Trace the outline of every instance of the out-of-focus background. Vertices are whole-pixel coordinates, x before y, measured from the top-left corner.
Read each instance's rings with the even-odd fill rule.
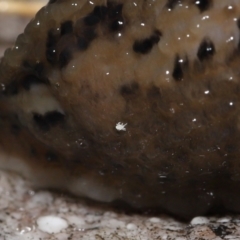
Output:
[[[0,0],[0,57],[2,56],[7,47],[11,47],[14,43],[18,35],[23,32],[25,27],[30,20],[40,8],[46,4],[49,0]]]

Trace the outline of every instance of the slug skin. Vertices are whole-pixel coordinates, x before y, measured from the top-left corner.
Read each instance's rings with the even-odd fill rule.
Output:
[[[154,208],[186,219],[211,212],[227,211],[240,212],[240,65],[239,35],[240,0],[184,0],[180,1],[168,0],[56,0],[41,9],[18,38],[13,48],[6,50],[4,57],[0,61],[0,140],[1,156],[0,165],[3,169],[15,171],[30,179],[35,187],[56,189],[103,202],[123,202],[137,209]]]

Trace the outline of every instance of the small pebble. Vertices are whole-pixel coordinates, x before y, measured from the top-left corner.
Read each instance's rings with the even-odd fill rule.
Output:
[[[37,224],[39,229],[44,232],[51,233],[58,233],[62,230],[68,227],[68,223],[63,219],[59,217],[55,216],[52,216],[51,215],[47,216],[39,217],[37,220]]]
[[[134,224],[132,223],[128,223],[130,224],[127,224],[127,229],[130,230],[136,230],[137,228],[138,227]]]
[[[150,222],[155,223],[159,223],[160,221],[160,219],[155,217],[153,217],[149,219]]]
[[[222,223],[226,223],[230,221],[232,219],[228,218],[219,218],[221,219],[217,220],[217,222]]]
[[[209,223],[209,219],[205,217],[196,217],[192,219],[190,224],[192,225],[196,225],[205,224]]]

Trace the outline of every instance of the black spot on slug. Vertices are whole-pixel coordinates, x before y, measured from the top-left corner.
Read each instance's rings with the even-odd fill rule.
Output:
[[[94,29],[90,28],[86,28],[88,29],[83,30],[79,37],[78,36],[77,42],[78,48],[81,50],[86,50],[89,46],[90,44],[97,36]]]
[[[77,42],[78,46],[79,49],[82,50],[86,50],[88,48],[89,44],[89,42],[83,37],[79,37]]]
[[[12,124],[11,127],[11,131],[14,135],[18,135],[21,130],[21,127],[17,124]]]
[[[125,168],[121,163],[113,162],[111,162],[112,165],[115,171],[123,172]]]
[[[62,68],[66,67],[72,58],[72,53],[70,49],[69,48],[65,48],[59,55],[59,62],[60,68]]]
[[[157,30],[156,30],[152,36],[148,38],[141,40],[136,40],[134,44],[133,43],[133,48],[134,52],[144,54],[146,54],[150,52],[154,44],[157,44],[160,40],[161,33]]]
[[[96,6],[93,11],[89,15],[84,18],[84,21],[85,25],[89,26],[93,26],[97,24],[102,20],[104,20],[107,14],[107,7],[103,6]]]
[[[46,77],[45,72],[45,68],[43,63],[41,62],[36,63],[32,63],[28,61],[24,60],[22,63],[22,69],[26,74],[26,75],[21,77],[19,83],[19,87],[23,87],[26,90],[30,90],[31,86],[31,85],[44,84],[49,84],[49,80]]]
[[[84,18],[84,21],[85,25],[89,26],[93,26],[100,22],[100,18],[99,17],[94,15],[95,14],[92,14],[88,15],[88,16]]]
[[[159,30],[155,30],[153,34],[150,39],[151,39],[151,40],[153,44],[157,44],[160,40],[160,38],[162,35],[162,34]]]
[[[56,51],[56,47],[58,40],[59,36],[53,31],[55,30],[49,30],[47,38],[46,47],[46,58],[49,63],[54,64],[56,63],[57,54]]]
[[[135,42],[133,46],[133,50],[137,53],[145,54],[149,52],[150,52],[151,48],[152,50],[153,45],[150,39],[146,39],[142,40],[139,40],[135,41]]]
[[[83,32],[83,37],[89,42],[90,42],[96,38],[97,36],[94,29],[90,28],[89,29],[85,29]]]
[[[123,18],[119,18],[121,19],[114,20],[109,26],[110,31],[115,32],[121,30],[123,26],[124,22]]]
[[[5,89],[4,94],[8,96],[11,95],[17,95],[19,92],[19,85],[17,81],[15,80],[13,81],[5,87],[7,88]]]
[[[164,6],[168,9],[172,9],[170,10],[174,9],[174,8],[177,4],[181,4],[183,2],[180,0],[168,0],[166,6]]]
[[[237,22],[237,26],[240,31],[240,19],[238,19]],[[238,49],[240,49],[240,40],[238,44]]]
[[[58,160],[58,156],[53,152],[52,151],[48,151],[46,154],[46,157],[47,161],[54,162],[52,161],[57,161]]]
[[[168,9],[173,9],[177,4],[177,3],[181,2],[180,3],[182,2],[178,0],[168,0],[166,6],[164,6]]]
[[[33,114],[33,119],[34,121],[38,126],[41,130],[47,131],[52,127],[60,123],[65,119],[65,115],[57,111],[53,111],[49,112],[44,115],[43,115],[36,113]]]
[[[123,4],[117,4],[117,5],[111,2],[108,2],[108,6],[107,4],[108,10],[108,17],[109,25],[108,23],[109,29],[112,32],[118,31],[122,29],[124,24],[124,19],[122,15]]]
[[[175,60],[173,74],[172,72],[172,77],[177,81],[181,81],[183,80],[183,76],[182,63],[181,64],[180,60],[178,56],[176,56]]]
[[[44,131],[48,131],[50,127],[49,127],[48,123],[47,123],[42,115],[38,114],[34,114],[33,117],[33,119],[40,129]]]
[[[69,34],[73,32],[73,22],[71,21],[67,21],[61,24],[61,34],[62,36],[66,34]]]
[[[211,7],[212,1],[213,0],[194,0],[195,5],[197,5],[197,6],[201,12],[203,12],[207,10]]]
[[[124,97],[126,97],[136,94],[136,93],[139,89],[139,86],[137,82],[132,82],[131,84],[127,84],[123,85],[120,89],[120,94]]]
[[[161,97],[161,93],[159,88],[155,86],[153,86],[148,90],[147,95],[150,99],[151,98],[155,99]]]
[[[34,146],[31,146],[30,149],[30,155],[32,156],[39,157],[38,153]]]
[[[57,0],[49,0],[48,4],[51,4],[57,2]]]
[[[44,72],[44,67],[43,63],[40,62],[40,63],[35,64],[33,68],[33,70],[36,74],[38,76],[42,76]]]
[[[29,75],[25,77],[22,82],[22,85],[25,90],[30,90],[30,88],[32,85],[43,84],[49,84],[49,82],[45,80],[43,80],[33,75]]]
[[[237,25],[240,30],[240,19],[237,20]]]
[[[44,115],[45,120],[51,125],[55,125],[64,120],[65,116],[65,115],[57,111],[51,111],[53,112],[49,112]]]
[[[122,12],[123,4],[115,4],[114,2],[108,1],[107,5],[108,9],[108,15],[109,19],[115,19],[117,15],[118,16],[122,14]]]
[[[104,20],[107,14],[107,7],[105,6],[97,6],[95,7],[93,12],[95,16],[97,16],[100,20]]]
[[[199,47],[197,55],[200,61],[204,61],[203,60],[211,58],[214,54],[215,53],[215,49],[214,45],[210,40],[204,39],[200,45],[200,47]]]
[[[37,64],[33,64],[30,62],[25,60],[22,62],[22,66],[23,68],[26,72],[30,72],[35,73],[33,74],[39,77],[42,77],[44,74],[44,64],[41,62],[35,63]]]

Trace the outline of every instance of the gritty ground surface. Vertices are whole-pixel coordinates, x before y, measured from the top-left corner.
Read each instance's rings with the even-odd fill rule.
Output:
[[[184,240],[188,239],[195,240],[205,240],[209,239],[214,240],[227,239],[235,240],[240,239],[240,216],[226,216],[205,218],[198,217],[192,220],[191,223],[182,223],[165,216],[143,215],[118,213],[112,209],[91,204],[91,206],[85,203],[81,200],[76,200],[71,197],[45,191],[33,191],[27,182],[17,175],[0,172],[0,239],[13,240],[56,240],[84,239],[89,240],[93,239],[100,240],[104,239],[108,240],[145,240],[149,239],[170,240]],[[46,221],[50,219],[50,222]]]

